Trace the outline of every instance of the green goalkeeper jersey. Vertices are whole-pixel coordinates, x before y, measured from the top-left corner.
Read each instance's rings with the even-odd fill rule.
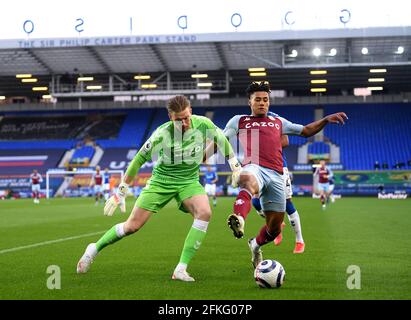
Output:
[[[175,184],[183,184],[199,180],[199,167],[203,159],[205,147],[208,141],[214,141],[222,152],[226,157],[233,154],[232,147],[223,133],[210,119],[202,116],[191,115],[191,128],[183,133],[175,127],[172,121],[167,122],[157,128],[148,140],[144,144],[131,163],[127,170],[126,175],[134,177],[143,163],[147,161],[152,160],[157,162],[153,169],[152,180],[169,181]]]

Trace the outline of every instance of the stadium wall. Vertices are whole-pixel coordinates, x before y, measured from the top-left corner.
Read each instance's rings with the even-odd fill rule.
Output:
[[[334,172],[335,180],[335,186],[334,193],[343,196],[378,196],[379,193],[395,193],[411,195],[411,170],[404,170],[402,171],[382,171],[378,172],[370,171],[338,171]],[[31,187],[30,180],[28,175],[15,174],[5,175],[0,175],[0,196],[7,190],[12,190],[13,194],[18,198],[24,198],[31,197]],[[312,196],[313,190],[313,177],[311,172],[293,172],[293,188],[294,196]],[[238,194],[238,189],[231,188],[231,172],[225,171],[223,172],[218,172],[217,195],[221,196],[226,195],[230,196]],[[131,190],[137,197],[146,184],[151,175],[152,166],[148,165],[138,174],[134,182],[134,189]],[[53,195],[63,181],[63,177],[56,177],[51,180],[51,195]],[[77,196],[92,196],[92,190],[88,187],[89,179],[82,189],[83,193]],[[41,185],[41,196],[45,196],[46,190],[46,184],[45,179]],[[203,173],[205,168],[200,175],[200,182],[204,185]],[[82,179],[90,178],[81,176]]]

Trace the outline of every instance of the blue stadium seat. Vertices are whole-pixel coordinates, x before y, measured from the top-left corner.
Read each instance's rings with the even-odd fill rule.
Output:
[[[329,144],[319,141],[317,141],[310,144],[309,143],[308,149],[308,153],[311,154],[329,154],[330,152],[330,148]]]
[[[329,114],[339,111],[345,111],[349,117],[345,126],[329,125],[324,129],[324,135],[340,147],[341,162],[347,170],[374,170],[374,164],[377,160],[381,166],[386,163],[391,170],[398,163],[405,163],[404,168],[409,168],[408,162],[411,158],[411,125],[411,105],[405,104],[349,104],[324,106],[324,113]],[[147,137],[160,125],[169,120],[166,108],[145,108],[147,109],[123,110],[115,110],[120,114],[127,115],[120,124],[117,138],[109,139],[96,139],[96,143],[104,149],[109,148],[139,148]],[[53,149],[66,150],[71,149],[79,139],[56,140],[44,137],[44,140],[11,140],[7,137],[0,141],[0,150],[49,150]],[[269,109],[292,122],[304,125],[314,121],[314,110],[318,107],[314,105],[304,105],[292,106],[274,105]],[[195,114],[204,115],[208,111],[213,111],[213,122],[219,127],[223,129],[231,117],[240,114],[250,114],[250,108],[246,106],[224,108],[220,107],[192,107]],[[310,145],[308,151],[316,153],[329,152],[329,145],[317,142]],[[307,139],[300,137],[289,136],[290,145],[296,146],[305,144]],[[73,157],[92,157],[92,150],[78,152]],[[66,115],[75,115],[79,112],[69,111]],[[18,116],[29,116],[31,113],[24,113]],[[32,113],[37,115],[46,113]]]
[[[70,161],[70,164],[84,165],[88,165],[90,162],[95,152],[95,151],[94,147],[86,145],[80,148],[76,149]]]
[[[374,164],[377,160],[380,164],[387,163],[390,170],[398,162],[406,163],[411,157],[411,128],[410,124],[411,118],[411,109],[409,104],[355,104],[350,105],[334,105],[325,107],[326,115],[340,111],[346,112],[349,118],[345,126],[329,125],[325,128],[325,135],[340,146],[341,156],[341,161],[344,165],[345,169],[352,170],[374,170]]]

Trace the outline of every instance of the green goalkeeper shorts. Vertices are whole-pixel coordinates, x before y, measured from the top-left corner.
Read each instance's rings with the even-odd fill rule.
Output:
[[[186,184],[176,184],[164,181],[150,179],[145,187],[144,187],[135,204],[138,207],[155,213],[162,209],[164,206],[174,198],[177,202],[179,209],[184,212],[188,212],[183,205],[183,201],[193,196],[206,194],[206,193],[202,185],[197,181],[191,181]]]

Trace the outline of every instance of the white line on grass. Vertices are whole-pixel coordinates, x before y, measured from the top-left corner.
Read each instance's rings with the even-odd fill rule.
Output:
[[[0,254],[8,253],[31,248],[47,245],[66,241],[82,238],[96,235],[104,233],[106,231],[100,231],[98,232],[90,233],[81,235],[64,238],[37,243],[24,246],[20,246],[18,247],[1,250],[0,249]]]

